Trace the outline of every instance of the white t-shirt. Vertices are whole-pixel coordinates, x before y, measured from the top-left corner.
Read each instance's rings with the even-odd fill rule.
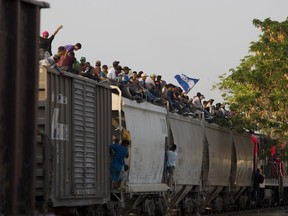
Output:
[[[155,81],[149,77],[147,77],[146,82],[146,88],[150,90],[152,89],[156,89]]]
[[[112,68],[110,68],[107,74],[107,77],[110,79],[115,80],[116,79],[116,75],[115,70],[112,66]]]
[[[177,152],[170,150],[168,150],[167,153],[167,165],[168,167],[172,166],[176,167],[177,153]]]
[[[42,66],[49,68],[47,67],[53,67],[55,65],[55,61],[53,57],[51,56],[49,57],[39,61],[39,65]]]
[[[193,103],[195,107],[199,108],[203,108],[203,107],[199,98],[200,97],[195,97],[192,102]]]

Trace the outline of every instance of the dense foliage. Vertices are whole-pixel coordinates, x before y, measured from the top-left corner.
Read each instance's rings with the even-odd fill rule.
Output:
[[[230,71],[229,75],[225,74],[220,77],[221,82],[216,85],[223,93],[222,95],[227,105],[237,113],[237,118],[234,123],[246,128],[260,131],[271,137],[280,139],[283,143],[288,143],[288,88],[288,19],[282,22],[274,21],[270,19],[266,19],[262,21],[254,18],[253,23],[261,32],[258,42],[252,42],[249,49],[249,55],[242,59],[240,65]]]

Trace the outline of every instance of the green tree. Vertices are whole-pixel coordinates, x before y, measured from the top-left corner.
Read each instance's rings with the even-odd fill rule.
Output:
[[[287,144],[288,142],[288,66],[288,17],[284,22],[273,21],[269,18],[262,21],[254,18],[253,23],[261,32],[258,42],[251,42],[249,50],[249,55],[245,57],[241,60],[240,65],[230,71],[229,75],[224,74],[220,76],[220,82],[216,86],[222,91],[225,102],[231,109],[236,111],[237,117],[232,124],[237,124],[243,128],[247,128],[261,131],[271,137],[276,138]]]

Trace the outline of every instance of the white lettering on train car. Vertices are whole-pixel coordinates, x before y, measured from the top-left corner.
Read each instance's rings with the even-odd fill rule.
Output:
[[[65,124],[62,124],[57,122],[58,120],[59,112],[59,108],[54,108],[52,119],[51,131],[51,135],[52,139],[67,141],[69,141],[69,126]]]
[[[61,94],[58,94],[57,97],[57,103],[62,104],[67,104],[68,100],[69,99],[65,96]]]

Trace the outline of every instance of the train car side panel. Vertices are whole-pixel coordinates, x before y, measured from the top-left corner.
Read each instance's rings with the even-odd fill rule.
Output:
[[[44,152],[42,157],[50,159],[50,173],[43,173],[46,179],[46,183],[50,184],[50,177],[52,182],[50,192],[53,206],[57,207],[64,206],[77,206],[108,203],[110,195],[108,151],[108,146],[111,142],[111,89],[97,84],[96,82],[67,73],[60,75],[55,70],[49,70],[46,75],[42,69],[40,84],[41,89],[39,95],[42,107],[41,112],[43,117],[39,119],[45,131],[46,136],[50,138],[49,144],[50,148]],[[41,159],[41,150],[36,152]],[[47,163],[47,159],[43,159],[43,163]],[[42,111],[44,106],[45,112]],[[38,145],[39,150],[41,145]],[[43,164],[44,167],[48,165]]]
[[[166,110],[162,107],[155,106],[148,103],[141,103],[141,104],[122,98],[124,99],[123,108],[125,115],[127,129],[130,133],[131,141],[130,162],[129,185],[137,185],[144,190],[143,187],[149,187],[155,184],[161,184],[162,177],[163,175],[165,151],[165,140],[168,135],[166,123]],[[134,186],[133,190],[137,190]]]
[[[251,186],[252,175],[253,171],[253,148],[254,148],[251,140],[251,136],[242,134],[233,134],[233,139],[236,151],[237,162],[236,177],[235,182],[236,186]]]
[[[59,76],[55,73],[48,72],[47,77],[47,96],[48,116],[46,124],[49,126],[46,129],[46,134],[50,137],[53,147],[53,162],[54,170],[53,174],[54,178],[53,197],[55,199],[54,203],[56,204],[58,199],[70,196],[71,180],[71,172],[72,170],[70,160],[71,162],[71,114],[71,83],[72,81],[70,77]]]
[[[170,125],[172,132],[175,144],[177,144],[177,148],[178,155],[177,166],[175,170],[175,180],[177,184],[190,185],[199,185],[201,181],[201,175],[203,144],[203,130],[199,121],[193,121],[189,119],[178,116],[173,116],[171,115],[169,119],[170,121]]]
[[[231,131],[219,127],[215,125],[208,125],[205,128],[205,132],[208,143],[209,153],[209,164],[208,183],[209,185],[220,186],[229,186],[229,181],[231,164],[232,144],[232,138]]]

